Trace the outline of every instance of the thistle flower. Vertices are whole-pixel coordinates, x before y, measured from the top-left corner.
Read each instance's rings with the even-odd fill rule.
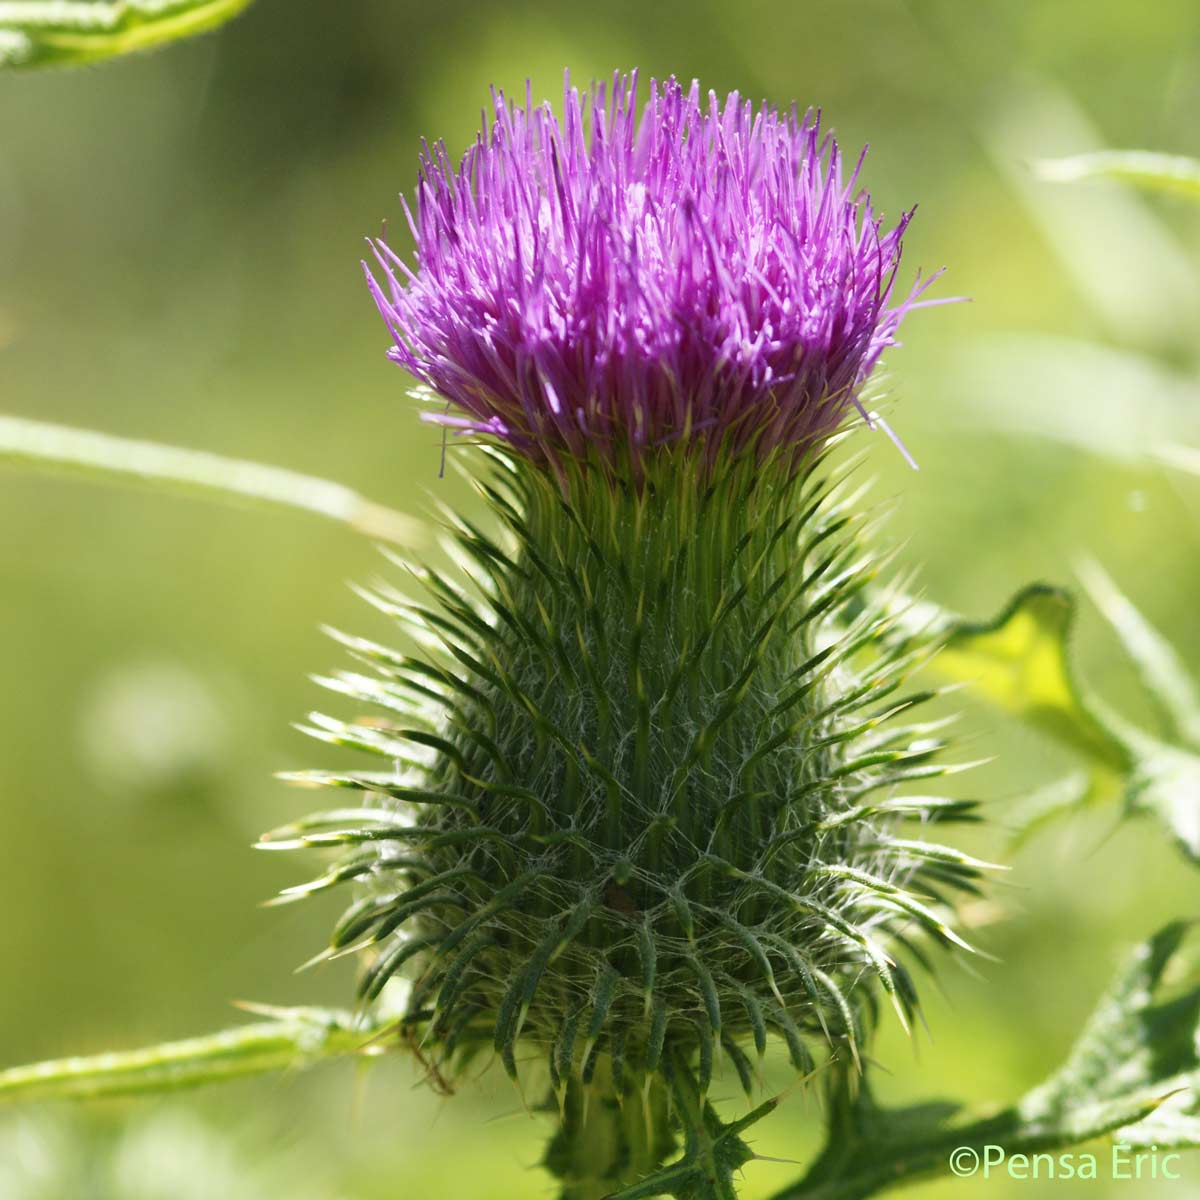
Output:
[[[372,243],[385,283],[367,274],[373,296],[396,341],[391,357],[459,411],[428,416],[435,422],[497,437],[537,461],[625,452],[635,459],[648,448],[681,441],[725,454],[753,444],[764,454],[786,445],[800,452],[820,446],[856,406],[863,384],[927,282],[891,303],[908,212],[887,232],[857,185],[862,155],[847,176],[835,140],[821,133],[819,118],[758,108],[733,92],[723,104],[671,79],[660,89],[654,82],[639,122],[636,76],[595,89],[589,106],[576,90],[566,87],[561,122],[547,104],[516,109],[495,93],[493,121],[454,168],[443,145],[424,149],[415,215],[405,206],[417,249],[414,270],[381,239]]]
[[[268,836],[266,846],[350,846],[350,854],[289,898],[355,880],[360,894],[336,927],[328,955],[364,951],[363,998],[374,999],[397,974],[411,981],[401,1026],[436,1079],[448,1080],[480,1050],[494,1049],[514,1077],[521,1059],[542,1060],[559,1095],[563,1126],[548,1158],[572,1197],[602,1195],[661,1162],[671,1145],[661,1084],[666,1074],[697,1070],[702,1095],[721,1049],[751,1087],[751,1055],[778,1034],[801,1072],[821,1058],[855,1072],[881,989],[907,1023],[917,996],[899,956],[919,938],[964,945],[948,924],[943,894],[971,884],[980,864],[944,846],[904,836],[900,822],[971,819],[971,804],[901,795],[902,785],[942,773],[937,732],[907,717],[926,696],[901,690],[922,649],[892,636],[887,600],[868,587],[879,568],[862,546],[871,526],[824,456],[922,285],[891,303],[905,219],[886,233],[814,121],[655,84],[639,124],[632,79],[584,102],[568,90],[561,124],[546,107],[515,109],[496,96],[494,122],[454,171],[442,147],[426,151],[413,226],[418,255],[411,269],[381,241],[373,244],[386,275],[369,286],[396,339],[391,355],[449,406],[436,420],[472,431],[488,448],[476,482],[493,515],[490,527],[450,517],[459,578],[413,566],[425,604],[382,584],[366,596],[431,646],[418,656],[339,634],[367,669],[322,681],[377,712],[360,724],[313,717],[312,734],[383,758],[381,772],[303,773],[300,782],[360,790],[364,807],[319,815]]]

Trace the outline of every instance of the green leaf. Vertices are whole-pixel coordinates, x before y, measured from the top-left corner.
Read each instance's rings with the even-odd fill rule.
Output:
[[[1022,590],[996,619],[988,623],[951,622],[945,646],[937,655],[933,667],[939,674],[969,684],[973,692],[1109,768],[1120,771],[1128,766],[1128,752],[1083,697],[1067,655],[1067,643],[1075,618],[1075,603],[1069,592],[1048,585],[1034,584]]]
[[[901,618],[905,633],[931,628],[941,633],[945,646],[932,660],[930,669],[955,682],[965,683],[976,695],[1055,738],[1081,756],[1087,767],[1011,806],[1006,819],[1018,837],[1049,818],[1073,810],[1104,796],[1123,795],[1129,814],[1152,813],[1166,823],[1184,854],[1200,864],[1200,695],[1200,690],[1169,643],[1151,626],[1096,563],[1085,563],[1081,571],[1095,603],[1114,629],[1143,686],[1162,719],[1167,740],[1152,736],[1123,720],[1083,689],[1071,665],[1069,643],[1077,607],[1070,592],[1039,583],[1023,589],[994,621],[983,623],[966,622],[928,604],[912,605]]]
[[[235,1078],[303,1068],[326,1059],[378,1052],[381,1037],[395,1024],[338,1010],[304,1009],[258,1009],[275,1019],[210,1035],[128,1052],[62,1059],[0,1071],[0,1102],[71,1098],[76,1099],[162,1093]]]
[[[1040,161],[1035,172],[1044,180],[1067,183],[1098,178],[1106,178],[1134,184],[1151,190],[1181,194],[1200,199],[1200,161],[1185,157],[1140,150],[1110,150]]]
[[[1195,1040],[1200,1028],[1200,986],[1165,1001],[1160,996],[1168,966],[1179,961],[1181,945],[1191,926],[1183,921],[1170,924],[1136,949],[1119,972],[1082,1031],[1066,1061],[1054,1075],[1023,1099],[1018,1107],[1023,1121],[1042,1123],[1058,1120],[1074,1107],[1141,1094],[1161,1100],[1181,1089],[1196,1091],[1200,1067]]]
[[[239,505],[304,511],[345,525],[372,538],[412,546],[424,542],[422,525],[414,519],[366,499],[343,485],[271,466],[211,454],[9,416],[0,416],[0,463],[59,473],[73,473],[99,480],[172,491]]]
[[[1171,924],[1135,950],[1099,1004],[1063,1065],[1045,1082],[1008,1109],[978,1121],[955,1120],[958,1107],[940,1102],[891,1111],[878,1106],[864,1087],[854,1095],[844,1083],[831,1092],[825,1148],[801,1181],[778,1192],[773,1200],[862,1200],[892,1187],[952,1173],[951,1156],[957,1152],[982,1156],[988,1147],[1001,1147],[1007,1155],[1060,1151],[1110,1133],[1125,1144],[1180,1148],[1200,1146],[1200,1058],[1196,1047],[1200,1026],[1200,991],[1193,974],[1186,987],[1169,981],[1183,956],[1179,952],[1189,925]]]
[[[243,11],[252,0],[117,0],[111,3],[69,0],[12,0],[0,3],[0,68],[80,65],[156,47],[218,27]]]

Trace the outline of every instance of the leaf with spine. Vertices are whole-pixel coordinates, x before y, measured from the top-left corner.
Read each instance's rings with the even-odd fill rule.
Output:
[[[395,1022],[339,1010],[304,1008],[282,1009],[247,1007],[273,1019],[218,1033],[133,1051],[64,1059],[0,1070],[0,1103],[53,1099],[79,1099],[156,1094],[239,1078],[305,1068],[325,1060],[381,1052],[384,1034],[395,1028]]]
[[[215,29],[245,10],[252,0],[86,0],[9,0],[0,3],[0,69],[83,65],[157,47]]]
[[[1135,949],[1087,1023],[1065,1063],[1048,1081],[1024,1098],[1019,1107],[1023,1121],[1043,1124],[1061,1120],[1071,1109],[1085,1103],[1112,1102],[1137,1096],[1156,1101],[1152,1118],[1161,1123],[1190,1114],[1194,1118],[1200,1105],[1200,985],[1193,962],[1189,963],[1182,947],[1193,923],[1175,921]],[[1160,1104],[1168,1098],[1174,1100],[1169,1114],[1160,1112]],[[1184,980],[1170,979],[1168,968],[1177,968]],[[1131,1140],[1125,1127],[1120,1129],[1119,1140]]]
[[[802,1180],[777,1192],[772,1200],[861,1200],[894,1187],[951,1174],[951,1152],[965,1146],[982,1155],[986,1147],[1002,1146],[1007,1156],[1060,1151],[1108,1135],[1129,1146],[1200,1147],[1200,988],[1194,967],[1186,968],[1181,947],[1190,925],[1175,922],[1135,949],[1086,1024],[1065,1063],[1047,1080],[1009,1108],[977,1121],[956,1120],[960,1106],[939,1101],[896,1110],[880,1107],[864,1087],[853,1094],[843,1078],[831,1088],[825,1147]],[[1170,978],[1182,967],[1188,974],[1183,983]]]
[[[1051,182],[1070,183],[1100,178],[1130,183],[1149,190],[1179,194],[1200,200],[1200,161],[1187,157],[1142,150],[1108,150],[1060,158],[1041,160],[1035,166],[1037,177]]]
[[[58,474],[72,474],[95,480],[175,492],[234,505],[306,512],[344,525],[371,538],[412,547],[425,542],[423,526],[418,520],[368,500],[341,484],[276,467],[212,454],[10,416],[0,416],[0,464]]]

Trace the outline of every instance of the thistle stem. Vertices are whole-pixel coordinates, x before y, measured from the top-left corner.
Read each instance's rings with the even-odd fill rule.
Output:
[[[633,1082],[619,1094],[614,1088],[607,1063],[600,1065],[590,1084],[573,1074],[560,1099],[560,1126],[547,1151],[544,1165],[563,1182],[559,1200],[603,1200],[656,1171],[675,1149],[675,1139],[669,1128],[669,1089],[661,1075],[654,1074]]]

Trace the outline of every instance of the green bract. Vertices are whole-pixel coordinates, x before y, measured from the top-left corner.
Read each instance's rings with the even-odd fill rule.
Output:
[[[927,648],[897,649],[885,596],[865,589],[878,570],[859,540],[865,520],[820,463],[798,472],[783,459],[735,458],[716,474],[689,455],[663,450],[635,486],[603,466],[581,462],[558,473],[493,451],[481,487],[497,531],[452,518],[460,579],[414,568],[423,603],[382,587],[368,598],[433,645],[427,657],[407,656],[351,637],[342,639],[371,672],[339,675],[325,683],[373,708],[372,716],[351,724],[315,717],[311,733],[383,757],[384,770],[357,774],[302,773],[298,781],[364,792],[363,807],[321,814],[264,838],[265,846],[348,847],[347,855],[293,897],[354,880],[360,893],[334,930],[331,952],[366,951],[360,993],[370,1000],[398,973],[412,981],[403,1023],[440,1079],[484,1047],[494,1047],[513,1076],[522,1050],[547,1062],[556,1086],[600,1076],[617,1095],[675,1055],[698,1061],[702,1092],[721,1047],[750,1086],[749,1048],[763,1051],[769,1032],[783,1036],[798,1070],[809,1071],[826,1046],[841,1069],[856,1064],[882,988],[906,1021],[917,1000],[899,956],[915,933],[964,946],[945,922],[944,891],[971,885],[981,864],[944,846],[904,836],[904,820],[969,819],[971,804],[898,794],[901,785],[942,773],[937,733],[909,718],[928,693],[905,693],[905,677]]]

